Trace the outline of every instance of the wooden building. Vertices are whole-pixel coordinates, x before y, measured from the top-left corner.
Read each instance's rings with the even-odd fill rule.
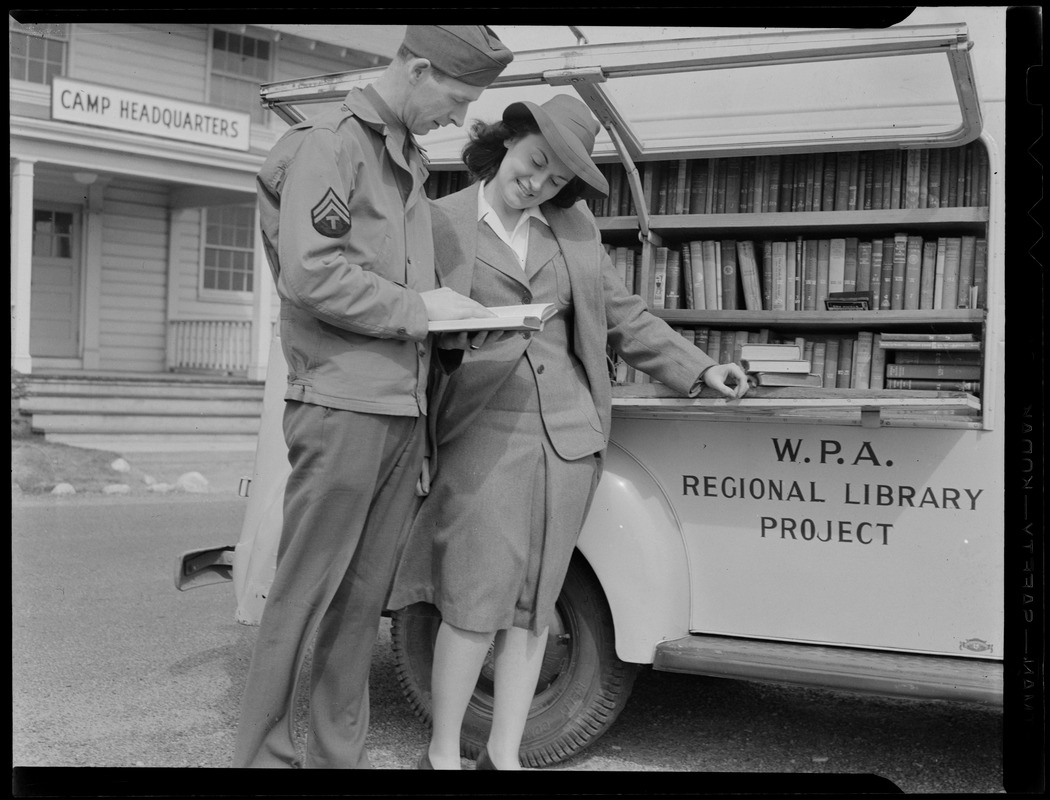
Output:
[[[385,64],[394,54],[404,31],[397,26],[303,25],[138,24],[117,22],[23,23],[9,16],[10,67],[11,269],[12,369],[29,377],[30,394],[42,399],[47,384],[74,381],[80,398],[90,381],[140,388],[144,379],[187,384],[208,376],[230,383],[260,382],[264,375],[278,302],[259,239],[255,205],[255,177],[268,151],[288,125],[260,104],[260,83]],[[46,426],[49,411],[26,403],[36,427],[56,439],[75,443],[77,431]],[[130,431],[111,418],[112,433]],[[67,427],[91,427],[66,416]]]

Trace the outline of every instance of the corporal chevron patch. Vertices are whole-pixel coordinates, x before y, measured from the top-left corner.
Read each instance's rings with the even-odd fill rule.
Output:
[[[350,211],[346,203],[336,195],[333,189],[329,188],[323,197],[311,210],[312,223],[315,230],[322,235],[331,238],[339,238],[346,235],[350,231],[351,225]]]

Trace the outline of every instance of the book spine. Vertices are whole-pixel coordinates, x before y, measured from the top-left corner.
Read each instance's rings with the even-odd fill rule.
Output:
[[[692,292],[694,308],[698,310],[707,310],[706,296],[705,273],[702,249],[702,243],[699,239],[688,242],[693,284]]]
[[[919,305],[920,309],[928,310],[933,309],[933,300],[936,275],[936,263],[937,245],[936,241],[930,240],[923,242],[920,272]]]
[[[908,241],[907,234],[894,234],[892,263],[893,261],[891,305],[891,310],[900,310],[904,308],[905,283],[906,279]]]
[[[879,306],[880,310],[892,310],[893,279],[895,266],[894,262],[895,238],[888,237],[883,240],[883,264],[880,288],[880,301]]]
[[[882,278],[883,274],[883,239],[873,239],[871,242],[871,262],[870,293],[872,297],[871,309],[877,311],[880,307]]]
[[[837,374],[839,357],[840,341],[837,337],[832,337],[827,340],[826,345],[824,370],[822,374],[823,382],[823,386],[827,388],[836,388],[837,380]]]
[[[785,310],[790,311],[794,311],[798,309],[796,302],[797,290],[796,249],[796,243],[788,240],[785,244],[785,268],[786,274],[785,285]]]
[[[929,178],[929,159],[930,151],[927,149],[921,149],[920,154],[919,183],[919,192],[917,208],[927,208],[927,201]]]
[[[712,240],[703,240],[701,243],[703,258],[705,301],[707,310],[718,310],[720,302],[718,287],[716,249],[716,243]]]
[[[795,179],[796,173],[804,168],[803,156],[800,154],[784,155],[781,162],[780,189],[778,205],[780,211],[787,212],[794,210]]]
[[[830,259],[831,241],[827,239],[819,239],[817,243],[817,257],[816,310],[824,310],[829,290],[830,271]]]
[[[944,309],[955,309],[958,293],[962,241],[961,237],[946,237],[945,250],[945,260],[942,305]]]
[[[761,291],[759,286],[758,269],[755,257],[754,241],[748,240],[741,240],[736,243],[737,251],[737,262],[740,275],[744,304],[744,308],[749,311],[762,310],[761,299]]]
[[[976,352],[980,350],[980,344],[976,342],[924,341],[882,341],[880,346],[885,349],[898,350],[938,350],[971,351]]]
[[[780,184],[781,164],[782,158],[778,155],[770,155],[767,166],[767,180],[766,187],[764,191],[766,212],[775,212],[779,211],[779,198]]]
[[[946,380],[902,379],[886,378],[887,388],[894,389],[936,391],[949,391],[980,392],[980,381]]]
[[[670,168],[667,162],[657,162],[654,164],[655,172],[654,180],[656,184],[656,190],[657,194],[656,199],[655,214],[664,215],[668,213],[669,189],[669,176]]]
[[[928,188],[926,198],[926,208],[938,208],[940,204],[939,200],[940,196],[940,184],[941,162],[943,150],[939,149],[933,149],[929,151],[928,180]]]
[[[828,272],[828,293],[845,291],[845,266],[846,242],[844,238],[831,238],[829,242],[829,252],[828,257],[829,261]]]
[[[893,357],[896,364],[931,364],[980,366],[981,362],[980,352],[970,351],[920,350],[913,351],[907,350],[896,350]]]
[[[870,293],[872,269],[872,244],[869,240],[864,242],[859,242],[857,246],[857,268],[856,291],[861,292]]]
[[[679,309],[681,305],[681,272],[680,255],[677,249],[666,248],[666,275],[664,309]]]
[[[720,359],[721,351],[721,341],[722,333],[720,329],[710,329],[708,333],[708,345],[705,351],[711,358],[723,363]]]
[[[742,164],[740,157],[729,157],[725,161],[726,180],[724,198],[724,213],[738,213],[740,209],[740,199]]]
[[[853,363],[853,373],[851,377],[851,387],[859,389],[870,389],[870,377],[872,362],[874,333],[869,331],[860,331],[857,335]]]
[[[665,309],[665,304],[667,269],[667,263],[668,249],[665,247],[657,247],[655,253],[655,258],[652,272],[653,276],[652,307],[655,309]]]
[[[850,154],[847,152],[841,152],[836,154],[836,178],[834,208],[836,211],[848,209],[849,197],[849,158]]]
[[[859,239],[855,237],[846,237],[844,240],[844,259],[843,282],[843,291],[848,292],[857,292],[858,254]]]
[[[821,205],[820,210],[825,211],[831,211],[835,209],[836,192],[837,184],[837,155],[829,153],[824,156],[821,193]]]
[[[674,214],[685,214],[689,199],[689,161],[683,159],[677,162],[677,183],[675,193]]]
[[[973,333],[895,333],[887,332],[883,334],[883,341],[921,341],[944,342],[976,342]]]
[[[771,283],[772,287],[770,309],[776,311],[786,310],[786,246],[784,241],[774,241],[772,245]]]
[[[724,169],[722,165],[722,160],[718,158],[713,158],[708,160],[708,176],[706,193],[705,198],[705,213],[709,214],[713,214],[717,212],[717,198],[720,179],[724,179]]]
[[[934,273],[934,279],[933,302],[932,309],[937,310],[943,308],[944,269],[946,256],[946,239],[943,237],[938,237],[936,247],[936,257]]]
[[[878,390],[884,388],[885,376],[886,352],[881,346],[882,333],[875,333],[873,337],[872,352],[869,381],[869,389]]]
[[[959,278],[957,288],[957,308],[971,308],[970,297],[973,284],[975,258],[976,236],[970,235],[961,236]]]
[[[902,199],[903,172],[904,166],[902,151],[892,151],[891,155],[889,209],[901,209]]]
[[[891,378],[919,378],[965,380],[978,380],[981,376],[981,367],[976,365],[940,364],[907,364],[893,363],[886,365],[886,377]]]
[[[818,270],[817,266],[819,246],[818,240],[803,240],[803,259],[804,271],[803,276],[804,310],[817,310],[817,292]]]
[[[905,179],[904,209],[919,209],[921,151],[916,149],[910,149],[905,152]]]
[[[762,307],[767,310],[772,308],[773,283],[772,274],[772,240],[764,240],[762,243],[762,255],[759,270],[761,278]]]
[[[906,236],[906,257],[903,306],[904,310],[917,310],[920,306],[920,292],[923,239],[919,236]]]
[[[823,185],[825,166],[825,157],[823,153],[816,153],[812,155],[812,159],[807,176],[807,211],[821,211],[823,203]]]
[[[975,240],[974,272],[975,308],[987,308],[987,239],[980,237]]]
[[[735,310],[739,308],[738,301],[738,286],[739,282],[735,240],[722,240],[720,244],[721,250],[721,265],[722,275],[721,298],[721,307],[726,310]]]
[[[851,388],[851,379],[853,367],[853,359],[854,339],[847,337],[843,337],[840,341],[838,357],[838,364],[836,372],[835,388]]]
[[[693,294],[693,285],[692,262],[688,243],[684,243],[679,246],[679,261],[681,265],[682,282],[682,307],[686,309],[695,309],[695,302]]]
[[[847,210],[856,210],[860,207],[858,204],[860,197],[859,170],[860,153],[857,151],[852,151],[849,155],[848,164],[849,166],[847,196]]]
[[[810,170],[813,165],[812,154],[800,154],[795,156],[796,161],[794,183],[792,194],[792,210],[798,212],[806,212],[807,194],[811,196],[810,185]]]

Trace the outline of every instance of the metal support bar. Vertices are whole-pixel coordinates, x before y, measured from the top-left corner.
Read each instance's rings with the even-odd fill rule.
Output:
[[[646,204],[640,175],[633,158],[641,154],[641,145],[633,135],[624,117],[600,84],[604,83],[607,79],[603,71],[595,66],[545,72],[543,76],[545,82],[552,86],[570,85],[575,89],[606,130],[626,170],[629,187],[634,200],[640,231],[639,238],[656,246],[662,246],[662,239],[651,231],[649,221],[649,210]]]

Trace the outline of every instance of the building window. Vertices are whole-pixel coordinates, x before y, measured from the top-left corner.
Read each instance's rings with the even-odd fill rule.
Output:
[[[249,112],[253,123],[266,125],[268,118],[265,110],[261,105],[259,92],[261,83],[269,81],[271,74],[271,45],[269,41],[215,28],[212,37],[212,56],[210,102],[220,107]]]
[[[253,292],[254,250],[254,208],[250,206],[210,207],[205,212],[205,240],[202,279],[202,289],[209,292],[228,292],[249,293]]]
[[[32,257],[70,259],[73,254],[73,230],[74,222],[72,213],[36,208],[33,213],[33,240]]]
[[[10,78],[45,85],[50,85],[52,77],[64,74],[69,25],[56,23],[28,24],[18,23],[9,17]]]

